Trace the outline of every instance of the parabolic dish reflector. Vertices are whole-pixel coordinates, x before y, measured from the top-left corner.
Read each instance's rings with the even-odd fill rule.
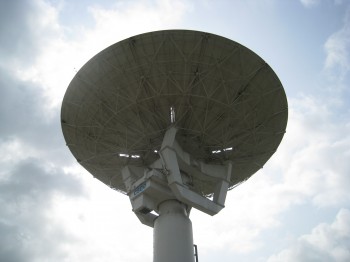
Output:
[[[67,145],[79,163],[98,179],[119,191],[126,192],[121,173],[122,167],[126,165],[148,166],[160,157],[156,151],[160,149],[164,134],[169,127],[174,126],[178,129],[176,138],[181,147],[197,159],[212,164],[221,164],[228,160],[232,161],[233,168],[230,183],[230,188],[247,179],[263,166],[276,150],[285,132],[288,118],[287,99],[281,82],[267,63],[251,50],[229,39],[208,33],[185,30],[167,30],[147,33],[128,38],[109,47],[97,54],[80,69],[69,85],[62,104],[61,119],[63,132]],[[203,195],[210,195],[214,190],[213,177],[197,177],[193,175],[193,190]]]

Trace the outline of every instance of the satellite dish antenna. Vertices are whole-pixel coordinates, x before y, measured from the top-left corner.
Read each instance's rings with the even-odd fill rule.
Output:
[[[185,30],[167,30],[141,34],[116,43],[97,54],[80,69],[69,85],[62,103],[61,119],[63,133],[68,146],[77,161],[95,177],[112,188],[128,195],[134,212],[143,224],[154,227],[154,262],[185,262],[194,261],[192,228],[189,213],[192,207],[211,215],[217,214],[224,206],[227,191],[246,180],[262,167],[278,148],[286,129],[288,113],[287,99],[282,85],[275,73],[264,60],[247,48],[229,39],[209,33]]]

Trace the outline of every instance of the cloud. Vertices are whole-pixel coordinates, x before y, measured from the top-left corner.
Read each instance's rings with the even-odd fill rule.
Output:
[[[21,67],[17,70],[17,74],[21,79],[34,81],[40,85],[50,100],[51,105],[55,107],[59,106],[62,100],[66,89],[69,83],[79,69],[91,58],[97,53],[109,46],[117,42],[133,35],[156,30],[174,28],[179,28],[180,22],[182,17],[191,7],[187,1],[180,0],[172,1],[159,1],[124,1],[116,2],[112,7],[106,8],[96,5],[87,7],[90,16],[92,17],[94,24],[88,27],[81,25],[77,26],[73,25],[69,28],[61,26],[59,22],[60,16],[65,7],[69,9],[68,2],[58,10],[46,3],[40,5],[42,10],[37,14],[38,18],[33,21],[42,31],[39,35],[36,31],[31,33],[27,38],[34,37],[36,46],[40,45],[40,52],[36,53],[35,62],[27,67]],[[45,30],[51,31],[45,34]]]
[[[336,112],[331,109],[335,107],[329,100],[305,96],[298,99],[290,99],[290,118],[285,139],[279,153],[278,163],[272,161],[272,164],[278,166],[284,176],[286,189],[306,199],[311,199],[314,205],[320,207],[346,205],[350,200],[350,194],[346,186],[350,184],[350,179],[347,173],[350,168],[350,164],[347,160],[350,154],[350,123],[348,119],[342,120],[335,117]]]
[[[60,225],[49,219],[54,199],[62,195],[68,198],[74,198],[86,195],[83,186],[79,180],[57,168],[47,168],[37,159],[28,159],[19,163],[0,178],[0,203],[1,207],[0,214],[0,253],[3,261],[15,261],[19,262],[24,261],[62,261],[65,255],[61,248],[67,242],[75,242],[76,240],[73,236]]]
[[[15,66],[22,67],[29,67],[35,60],[37,55],[41,52],[40,49],[47,44],[47,40],[51,38],[53,34],[55,34],[57,29],[55,24],[52,22],[55,20],[56,14],[55,9],[43,1],[22,1],[17,0],[13,1],[1,1],[0,6],[0,54],[2,58],[0,62],[0,66],[7,67]]]
[[[310,234],[304,235],[299,238],[294,245],[269,258],[268,262],[276,262],[281,261],[285,262],[294,261],[306,262],[311,261],[322,261],[327,262],[334,261],[341,262],[350,261],[350,252],[349,248],[350,244],[350,210],[346,209],[341,209],[338,213],[333,223],[329,224],[323,223],[318,225],[312,230]]]
[[[308,8],[311,7],[318,5],[320,2],[320,0],[301,0],[299,1],[303,4],[302,5]]]
[[[301,3],[304,7],[309,8],[317,6],[321,4],[323,2],[320,0],[300,0]],[[343,3],[345,1],[341,0],[333,0],[334,4],[339,5]]]
[[[42,201],[43,196],[50,195],[57,191],[69,195],[80,195],[83,193],[83,189],[77,180],[64,173],[62,170],[55,168],[49,168],[39,164],[39,160],[34,158],[28,158],[17,165],[10,172],[11,175],[1,181],[1,194],[3,200],[11,201],[11,199],[16,199],[28,198],[32,200]]]
[[[0,173],[15,162],[31,157],[44,158],[57,164],[70,164],[73,159],[66,149],[60,126],[60,113],[58,108],[52,109],[48,95],[44,92],[46,83],[28,72],[36,72],[41,69],[38,65],[41,56],[51,42],[60,37],[60,31],[56,21],[58,12],[51,6],[43,1],[0,1],[0,8],[0,39],[1,43],[0,48],[1,59],[0,64],[0,95],[1,99],[0,108],[0,155],[4,156],[0,160]],[[55,63],[52,59],[51,63]]]
[[[13,135],[19,134],[24,135],[26,134],[37,125],[43,125],[47,119],[51,118],[51,114],[45,114],[45,102],[46,100],[41,91],[35,84],[29,81],[23,81],[16,78],[12,75],[8,74],[8,72],[0,68],[0,84],[2,88],[0,90],[0,95],[2,98],[2,102],[0,105],[0,118],[3,123],[6,123],[0,126],[0,133],[2,138]]]
[[[48,108],[47,104],[48,99],[44,95],[40,87],[31,81],[26,81],[19,79],[0,68],[0,96],[2,100],[0,104],[0,120],[2,124],[0,126],[0,155],[4,155],[0,160],[1,166],[0,171],[8,163],[12,163],[28,157],[41,157],[50,158],[58,164],[71,163],[73,159],[66,148],[64,140],[61,132],[59,111],[53,111]]]
[[[123,2],[117,3],[115,7],[110,9],[106,9],[95,6],[89,9],[96,23],[95,27],[93,30],[94,36],[99,36],[105,43],[108,38],[113,44],[117,38],[122,38],[121,39],[149,31],[165,29],[170,29],[174,26],[178,27],[182,17],[191,7],[187,1],[179,0],[174,1],[166,0],[157,0],[155,1],[145,1]],[[116,26],[111,28],[111,24]]]
[[[324,46],[326,54],[326,58],[325,62],[324,67],[329,76],[334,82],[338,84],[343,81],[350,70],[350,52],[349,54],[350,46],[350,8],[348,7],[347,11],[343,20],[343,27],[328,38]],[[345,86],[342,87],[345,88]]]
[[[42,92],[43,86],[35,79],[24,79],[19,76],[20,70],[32,70],[38,57],[41,55],[42,49],[50,38],[55,35],[56,29],[53,22],[55,13],[54,9],[42,1],[2,1],[0,4],[0,28],[0,41],[2,41],[0,48],[0,54],[2,58],[0,62],[0,94],[2,101],[0,105],[0,119],[2,123],[0,127],[0,143],[6,141],[13,139],[28,142],[34,147],[47,149],[57,147],[59,138],[57,130],[59,126],[59,112],[54,113],[49,110],[47,96]]]
[[[50,213],[55,208],[53,204],[57,198],[78,199],[86,195],[82,181],[57,166],[72,165],[72,157],[68,157],[69,153],[65,147],[60,128],[59,111],[52,111],[48,106],[48,99],[43,90],[42,84],[38,79],[22,77],[21,72],[33,70],[42,52],[43,48],[53,36],[57,36],[57,29],[54,22],[56,11],[49,5],[42,1],[0,1],[0,53],[1,57],[0,66],[0,95],[1,99],[0,108],[0,207],[0,258],[5,261],[44,261],[51,257],[50,261],[62,261],[66,255],[63,247],[65,243],[77,241],[63,225],[50,219]]]

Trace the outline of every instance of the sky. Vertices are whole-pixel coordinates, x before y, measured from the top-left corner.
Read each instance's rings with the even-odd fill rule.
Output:
[[[289,115],[287,131],[278,150],[261,170],[248,180],[228,193],[225,209],[213,217],[195,210],[191,212],[195,243],[198,247],[200,262],[218,261],[264,261],[273,262],[350,261],[350,40],[350,0],[216,0],[133,0],[115,1],[21,0],[0,0],[0,230],[0,261],[7,262],[84,261],[88,262],[115,261],[123,262],[152,261],[153,251],[153,228],[142,225],[132,211],[129,199],[98,181],[77,163],[65,144],[60,125],[60,110],[63,96],[71,80],[84,63],[97,53],[112,44],[137,34],[164,29],[190,29],[214,33],[241,43],[261,56],[279,76],[288,97]]]

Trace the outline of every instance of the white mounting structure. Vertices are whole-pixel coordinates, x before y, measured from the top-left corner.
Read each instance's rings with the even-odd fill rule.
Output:
[[[125,166],[122,170],[123,179],[134,211],[137,216],[142,223],[154,228],[154,262],[167,261],[181,261],[185,262],[189,261],[193,261],[193,241],[191,221],[189,219],[190,208],[193,207],[210,215],[216,215],[224,206],[227,192],[232,171],[232,165],[231,161],[227,161],[224,165],[219,165],[207,164],[194,158],[182,149],[175,139],[177,130],[175,127],[171,127],[165,134],[161,148],[159,151],[160,158],[153,163],[150,168],[130,166]],[[209,176],[216,177],[218,181],[215,192],[213,194],[213,201],[191,190],[189,178],[194,172],[203,176]],[[158,216],[150,212],[155,211],[160,214]],[[142,178],[136,180],[137,176]]]

